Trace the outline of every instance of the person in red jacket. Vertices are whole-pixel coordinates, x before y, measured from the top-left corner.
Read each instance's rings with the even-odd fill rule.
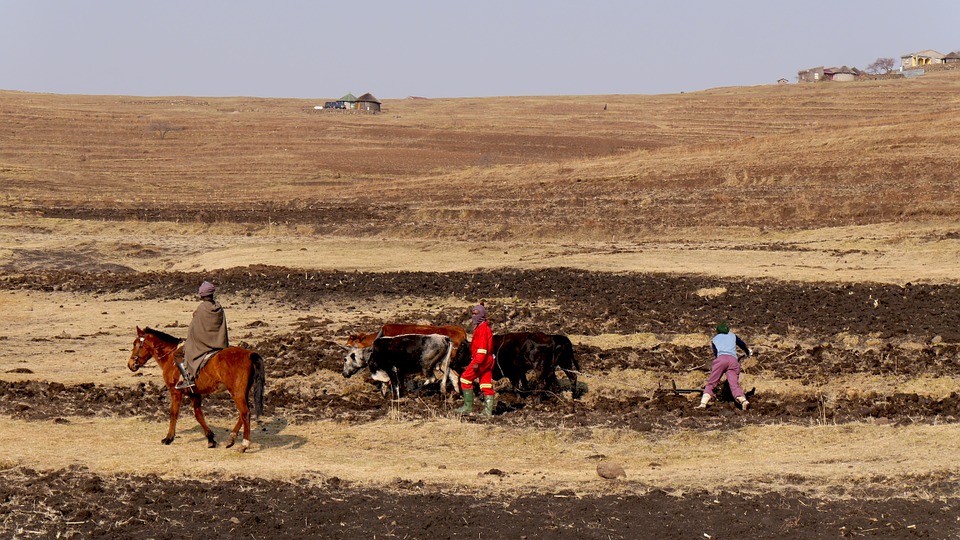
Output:
[[[493,387],[492,374],[494,363],[492,331],[488,322],[484,302],[480,300],[480,303],[471,309],[471,322],[474,330],[471,342],[471,362],[461,375],[460,381],[464,400],[464,404],[454,412],[464,414],[473,412],[475,396],[473,388],[473,381],[479,378],[481,391],[484,396],[484,408],[480,415],[487,416],[492,416],[495,404],[495,395]]]

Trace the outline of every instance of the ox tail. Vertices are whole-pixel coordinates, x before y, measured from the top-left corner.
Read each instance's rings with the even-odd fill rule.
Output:
[[[265,369],[262,357],[256,353],[250,353],[252,376],[249,381],[248,386],[247,395],[250,396],[252,390],[253,404],[253,412],[257,421],[263,413],[265,386]]]
[[[447,339],[446,344],[446,349],[444,357],[441,361],[441,366],[443,373],[443,377],[441,383],[441,394],[446,394],[446,383],[450,376],[452,352],[453,348],[452,340]]]

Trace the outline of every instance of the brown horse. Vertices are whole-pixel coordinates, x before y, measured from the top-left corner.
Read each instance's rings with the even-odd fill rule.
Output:
[[[240,347],[230,347],[219,352],[211,358],[195,379],[195,393],[174,388],[180,376],[175,359],[183,356],[180,339],[160,331],[148,328],[142,330],[137,326],[137,334],[127,368],[135,372],[152,358],[156,359],[162,370],[163,379],[171,395],[170,425],[167,435],[160,442],[169,445],[174,440],[176,425],[182,400],[185,394],[191,398],[195,416],[207,439],[209,449],[217,446],[213,433],[206,423],[201,407],[202,396],[216,392],[223,386],[229,391],[239,412],[239,418],[225,447],[232,447],[242,424],[243,438],[240,451],[245,452],[250,444],[250,411],[248,399],[252,391],[256,419],[262,414],[265,383],[265,370],[262,359],[259,354]]]

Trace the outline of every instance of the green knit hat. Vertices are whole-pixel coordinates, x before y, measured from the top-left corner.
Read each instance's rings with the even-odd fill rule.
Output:
[[[717,333],[721,334],[725,334],[729,333],[730,329],[728,324],[726,321],[722,321],[717,325],[716,329]]]

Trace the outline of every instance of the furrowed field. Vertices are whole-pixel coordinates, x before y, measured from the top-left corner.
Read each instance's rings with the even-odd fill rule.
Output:
[[[960,250],[960,74],[945,71],[910,80],[724,88],[673,95],[384,100],[382,114],[314,111],[315,100],[58,95],[0,92],[0,535],[7,537],[164,537],[227,534],[259,538],[505,538],[960,537],[960,287],[956,278]],[[484,298],[495,332],[539,331],[570,336],[580,368],[580,399],[567,391],[526,398],[500,380],[496,413],[491,419],[457,416],[460,397],[413,389],[397,403],[383,398],[365,374],[343,378],[343,344],[351,333],[375,331],[386,322],[468,325],[468,308]],[[163,446],[171,401],[154,360],[135,374],[127,368],[138,326],[185,337],[201,280],[217,283],[234,343],[256,350],[266,359],[266,407],[247,452],[208,447],[188,407],[181,412],[176,440]],[[671,388],[701,389],[710,360],[709,337],[722,319],[758,353],[743,380],[755,393],[746,413],[725,402],[695,411],[698,394],[673,394]],[[237,418],[231,397],[220,393],[203,401],[207,419],[222,442]],[[626,476],[604,480],[598,465],[620,465]]]

